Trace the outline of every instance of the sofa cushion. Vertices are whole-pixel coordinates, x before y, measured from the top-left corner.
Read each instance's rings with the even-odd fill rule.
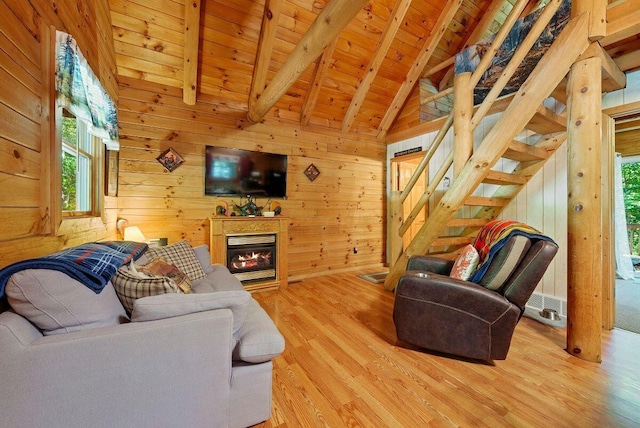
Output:
[[[170,293],[180,293],[180,290],[176,284],[171,278],[163,276],[155,277],[149,277],[134,270],[130,270],[128,266],[122,266],[116,273],[112,279],[112,282],[118,297],[124,307],[129,313],[132,311],[134,302],[140,298]]]
[[[202,245],[192,248],[197,258],[201,265],[205,275],[213,271],[211,264],[211,259],[209,250],[208,245]]]
[[[273,322],[255,299],[251,299],[249,303],[246,318],[244,324],[238,333],[239,340],[233,352],[234,359],[252,363],[260,363],[268,361],[279,355],[284,351],[285,343],[284,339]]]
[[[233,330],[234,336],[245,322],[248,304],[251,299],[250,293],[244,290],[236,290],[211,293],[183,295],[179,294],[168,294],[138,299],[134,302],[130,320],[135,322],[156,320],[180,316],[192,313],[227,308],[233,312]]]
[[[211,270],[205,277],[192,282],[192,288],[195,293],[207,293],[221,291],[244,290],[241,282],[234,276],[233,276],[224,265],[216,264],[211,266]]]
[[[161,257],[174,264],[193,281],[204,277],[205,273],[194,251],[186,240],[183,240],[165,247],[149,248],[145,254],[150,259]]]
[[[468,243],[458,255],[450,272],[450,277],[463,280],[468,280],[477,267],[479,260],[479,256],[478,252],[473,245],[469,244]]]
[[[191,290],[191,282],[187,275],[184,273],[173,264],[165,260],[161,257],[157,257],[148,263],[137,268],[138,272],[148,275],[150,277],[168,277],[172,279],[176,285],[183,293],[188,294]],[[132,262],[129,267],[130,269],[135,269],[135,264]]]
[[[111,282],[107,283],[103,290],[98,294],[62,272],[44,269],[27,269],[13,274],[7,283],[6,292],[8,301],[14,311],[28,320],[40,329],[44,335],[51,335],[99,327],[116,325],[128,319],[121,303],[119,302]]]

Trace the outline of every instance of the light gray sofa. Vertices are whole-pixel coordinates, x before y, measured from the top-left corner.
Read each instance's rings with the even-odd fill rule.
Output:
[[[34,269],[13,275],[5,287],[9,302],[16,307],[0,312],[0,427],[154,427],[246,427],[266,420],[270,417],[272,389],[272,359],[284,351],[284,340],[267,314],[225,267],[218,265],[211,266],[207,247],[203,246],[194,249],[207,277],[193,281],[193,294],[168,294],[137,299],[130,319],[119,302],[111,283],[98,295],[61,272]],[[53,302],[39,303],[37,296],[27,312],[20,305],[33,289],[42,294],[51,294]],[[106,306],[111,318],[100,315]],[[31,322],[16,312],[28,313]]]

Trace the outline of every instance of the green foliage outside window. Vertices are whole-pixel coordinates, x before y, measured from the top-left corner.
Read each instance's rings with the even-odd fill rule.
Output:
[[[76,211],[76,191],[77,169],[77,159],[75,155],[63,150],[62,155],[62,211]],[[63,117],[62,122],[62,141],[64,145],[75,147],[77,146],[77,126],[75,118]]]
[[[640,163],[627,163],[622,165],[623,192],[627,224],[640,224]],[[632,244],[632,248],[638,248],[639,240],[638,236],[634,236]]]

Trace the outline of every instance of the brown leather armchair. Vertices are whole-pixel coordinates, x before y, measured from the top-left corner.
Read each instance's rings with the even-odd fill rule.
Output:
[[[427,256],[415,256],[410,259],[406,273],[398,280],[393,315],[398,339],[431,350],[480,360],[501,360],[506,358],[514,330],[524,311],[525,305],[558,250],[557,244],[550,240],[541,240],[515,235],[508,238],[506,243],[492,258],[486,275],[494,275],[510,257],[513,263],[515,246],[521,254],[517,254],[515,266],[504,282],[495,291],[478,284],[448,277],[454,261]],[[523,239],[528,241],[525,246],[521,245]]]

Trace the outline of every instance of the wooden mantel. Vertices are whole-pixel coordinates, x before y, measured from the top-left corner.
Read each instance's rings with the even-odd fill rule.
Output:
[[[209,218],[210,226],[210,238],[211,264],[227,264],[227,237],[234,236],[265,234],[276,234],[276,279],[244,283],[245,289],[250,292],[276,290],[282,285],[286,285],[288,280],[288,259],[287,254],[288,232],[288,220],[282,216],[268,217],[221,216]]]

